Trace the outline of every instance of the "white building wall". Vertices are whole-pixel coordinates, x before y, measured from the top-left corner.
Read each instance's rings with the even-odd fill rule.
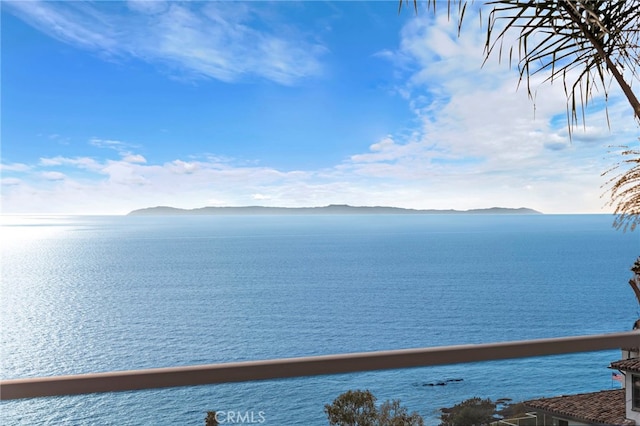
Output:
[[[629,372],[625,372],[625,385],[626,419],[633,420],[640,425],[640,411],[632,410],[632,377],[633,373]]]

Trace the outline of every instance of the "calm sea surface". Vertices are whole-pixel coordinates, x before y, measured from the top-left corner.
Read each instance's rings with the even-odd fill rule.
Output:
[[[0,233],[2,259],[0,376],[5,379],[340,353],[514,340],[623,331],[628,330],[639,313],[628,283],[630,267],[640,251],[639,234],[613,231],[609,215],[432,215],[420,216],[384,215],[372,216],[49,217],[4,217]],[[265,425],[327,425],[323,406],[348,389],[369,389],[381,400],[398,398],[412,411],[418,411],[431,424],[437,424],[436,410],[473,396],[524,399],[613,388],[608,364],[619,357],[617,350],[585,354],[284,380],[1,402],[0,425],[66,424],[71,425],[203,425],[207,410],[264,412]],[[443,386],[427,386],[448,379],[463,379]]]

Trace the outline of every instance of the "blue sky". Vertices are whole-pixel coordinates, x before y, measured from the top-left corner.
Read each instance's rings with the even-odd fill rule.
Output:
[[[566,99],[561,84],[539,85],[545,75],[535,77],[536,109],[524,90],[517,90],[518,73],[493,57],[482,67],[484,34],[476,19],[468,19],[460,36],[444,12],[435,17],[423,10],[416,16],[411,7],[398,14],[396,2],[186,2],[136,1],[70,2],[2,1],[2,170],[2,213],[123,214],[134,209],[159,205],[183,207],[258,205],[295,207],[335,204],[399,206],[408,208],[465,209],[497,206],[534,208],[547,213],[602,213],[612,211],[601,196],[606,179],[599,175],[618,159],[608,153],[608,145],[633,144],[638,134],[630,108],[614,88],[609,99],[610,130],[602,110],[602,100],[596,93],[585,127],[578,127],[570,141],[565,122]]]

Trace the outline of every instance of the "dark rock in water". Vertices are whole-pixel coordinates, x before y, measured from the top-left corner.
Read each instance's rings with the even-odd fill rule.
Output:
[[[425,382],[420,385],[424,387],[429,386],[433,387],[434,386],[444,386],[449,383],[457,382],[461,382],[464,380],[461,378],[456,378],[452,379],[447,379],[442,381],[430,382]],[[421,386],[418,384],[413,384],[416,386]]]

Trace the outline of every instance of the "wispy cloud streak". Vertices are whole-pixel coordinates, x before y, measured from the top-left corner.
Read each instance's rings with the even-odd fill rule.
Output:
[[[127,3],[129,12],[125,14],[120,10],[124,5],[120,2],[76,2],[10,1],[4,3],[11,12],[41,31],[61,41],[112,59],[136,58],[156,64],[162,64],[180,73],[179,78],[207,77],[227,82],[234,82],[254,78],[266,79],[285,85],[295,84],[301,79],[320,75],[322,71],[321,57],[327,50],[310,35],[290,25],[283,25],[276,14],[258,5],[250,8],[245,4],[220,2],[169,2],[131,1]]]

